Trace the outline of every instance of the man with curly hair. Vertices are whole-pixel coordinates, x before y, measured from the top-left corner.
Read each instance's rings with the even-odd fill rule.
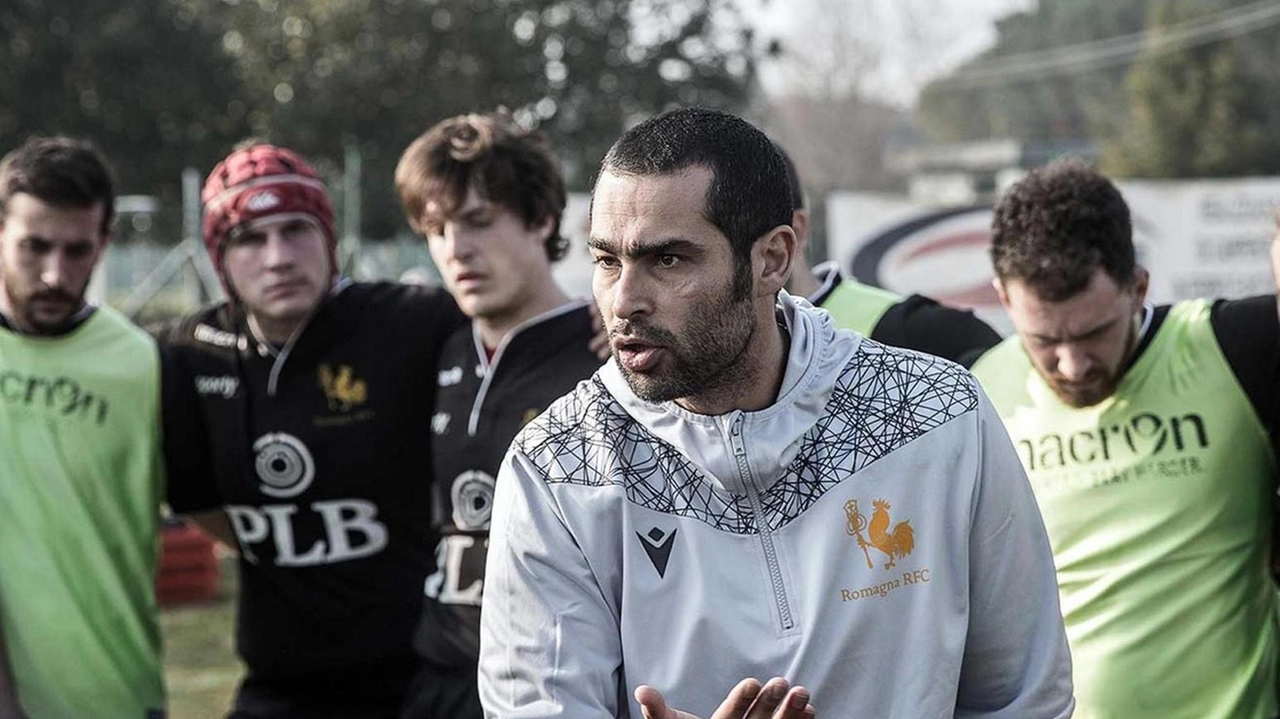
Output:
[[[1012,187],[997,205],[993,223],[995,286],[1017,333],[982,357],[973,368],[1006,424],[1034,487],[1055,553],[1062,607],[1072,651],[1078,716],[1087,719],[1269,719],[1276,716],[1277,601],[1269,571],[1276,461],[1272,438],[1276,425],[1280,331],[1274,295],[1235,300],[1194,300],[1159,306],[1147,304],[1148,272],[1136,263],[1129,210],[1119,191],[1107,178],[1080,161],[1066,159],[1037,170]]]
[[[568,299],[552,276],[552,264],[565,255],[569,245],[559,231],[567,194],[558,164],[541,134],[521,128],[504,112],[453,117],[432,127],[405,150],[396,170],[396,185],[409,223],[424,236],[444,283],[470,321],[447,339],[439,366],[436,410],[431,423],[434,467],[432,529],[439,534],[434,572],[426,579],[424,614],[413,643],[422,663],[406,704],[405,719],[479,719],[483,716],[476,687],[481,600],[495,475],[512,438],[525,424],[598,368],[601,360],[588,346],[594,334],[589,301]]]

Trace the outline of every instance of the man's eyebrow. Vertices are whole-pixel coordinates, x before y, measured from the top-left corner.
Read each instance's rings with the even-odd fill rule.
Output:
[[[636,259],[663,254],[690,254],[699,251],[699,246],[693,242],[682,238],[669,238],[649,243],[633,243],[620,250],[615,242],[605,238],[589,237],[587,241],[588,247],[603,252],[632,259]]]
[[[1032,338],[1044,342],[1058,342],[1077,341],[1089,339],[1102,334],[1114,327],[1119,320],[1118,318],[1113,318],[1085,331],[1064,338],[1060,338],[1037,333],[1031,333]]]
[[[457,209],[454,214],[456,218],[464,218],[468,219],[485,214],[494,208],[493,203],[487,203],[476,205],[466,208]]]

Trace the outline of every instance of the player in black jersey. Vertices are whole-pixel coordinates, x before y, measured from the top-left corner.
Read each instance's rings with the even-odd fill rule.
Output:
[[[971,312],[946,306],[919,294],[904,297],[843,277],[836,262],[830,261],[811,268],[808,259],[809,218],[803,188],[793,161],[779,145],[786,164],[792,189],[793,223],[799,246],[787,291],[829,311],[839,327],[855,330],[879,342],[924,352],[949,359],[968,367],[984,352],[1000,341],[1000,335]]]
[[[598,367],[601,360],[587,347],[594,333],[588,300],[569,300],[553,279],[551,265],[565,254],[568,245],[559,230],[567,193],[557,163],[540,135],[518,127],[505,113],[454,117],[435,126],[407,147],[396,170],[396,184],[409,222],[426,238],[433,258],[462,311],[473,320],[450,336],[439,363],[436,411],[431,421],[435,482],[433,528],[440,536],[434,572],[425,580],[425,611],[413,643],[423,665],[405,709],[405,719],[462,719],[483,717],[476,688],[480,607],[494,479],[509,443],[521,427]]]
[[[239,548],[240,590],[236,646],[248,669],[231,714],[232,719],[396,717],[417,664],[410,642],[421,611],[423,584],[432,563],[429,426],[436,397],[436,364],[444,341],[464,320],[447,292],[383,283],[352,283],[337,276],[332,203],[308,163],[287,149],[261,144],[234,151],[212,171],[204,188],[204,240],[231,299],[176,322],[160,332],[165,348],[165,441],[169,456],[169,501],[176,513],[202,513],[205,526],[226,530],[221,535]]]

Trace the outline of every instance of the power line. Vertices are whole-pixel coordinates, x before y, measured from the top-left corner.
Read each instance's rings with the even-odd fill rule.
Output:
[[[1280,24],[1280,1],[1266,0],[1239,8],[1165,27],[1147,29],[1141,32],[1067,46],[1040,52],[1011,55],[976,64],[960,70],[935,84],[938,89],[953,90],[1009,83],[1126,64],[1140,54],[1154,56],[1190,49]]]

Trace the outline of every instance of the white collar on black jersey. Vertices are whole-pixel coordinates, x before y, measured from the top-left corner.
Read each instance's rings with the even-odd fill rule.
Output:
[[[806,298],[812,305],[820,307],[834,290],[836,286],[844,280],[837,261],[831,260],[819,264],[812,268],[812,275],[820,284],[819,288]]]

